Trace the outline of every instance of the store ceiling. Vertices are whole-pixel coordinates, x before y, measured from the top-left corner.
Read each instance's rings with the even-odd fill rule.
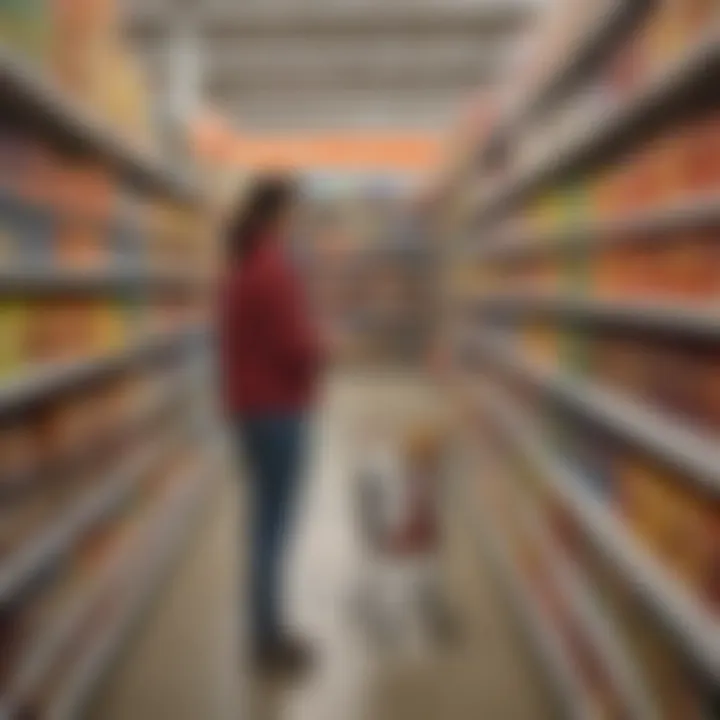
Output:
[[[200,52],[202,96],[245,129],[268,131],[310,131],[364,129],[439,129],[449,122],[461,101],[473,91],[500,83],[512,49],[535,18],[537,1],[525,0],[322,0],[125,0],[128,5],[128,32],[139,47],[160,90],[167,84],[169,38],[177,28],[192,28]]]

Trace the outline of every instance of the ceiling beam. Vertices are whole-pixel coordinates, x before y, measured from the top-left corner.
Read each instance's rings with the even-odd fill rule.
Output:
[[[231,68],[206,74],[205,91],[212,96],[231,93],[245,96],[278,93],[302,94],[309,90],[351,90],[398,91],[409,90],[430,91],[434,89],[453,88],[466,91],[476,86],[483,86],[498,79],[500,70],[490,66],[480,67],[469,65],[463,68],[451,67],[420,70],[410,67],[389,68],[382,72],[378,72],[372,68],[348,68],[338,71],[331,66],[309,72],[298,72],[289,68],[253,73]]]
[[[328,93],[319,92],[309,93],[299,97],[283,95],[267,95],[263,97],[241,98],[235,95],[212,97],[213,104],[228,116],[236,119],[239,126],[247,130],[291,132],[309,130],[320,132],[339,129],[365,131],[375,129],[434,130],[445,130],[453,120],[462,99],[467,96],[467,92],[443,88],[432,93],[407,91],[396,93],[389,93],[383,97],[376,92],[348,91]]]
[[[475,34],[476,40],[486,37],[496,38],[499,34],[513,34],[527,27],[535,17],[532,4],[505,1],[501,4],[489,6],[465,5],[460,6],[410,5],[404,8],[384,5],[340,9],[325,6],[321,11],[317,8],[293,6],[278,10],[278,6],[262,10],[229,6],[225,9],[206,7],[198,17],[200,34],[213,40],[228,39],[256,38],[260,35],[272,37],[301,37],[307,39],[326,37],[355,37],[365,34],[413,36],[417,34],[438,35],[460,32]],[[151,39],[163,36],[168,14],[179,11],[168,6],[168,10],[138,7],[128,18],[128,29],[131,36],[142,39]]]

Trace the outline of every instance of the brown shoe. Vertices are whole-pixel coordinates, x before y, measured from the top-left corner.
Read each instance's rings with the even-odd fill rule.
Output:
[[[256,671],[262,675],[283,680],[295,680],[302,679],[311,671],[313,663],[313,654],[309,646],[297,640],[285,636],[276,640],[265,643],[256,650],[253,660]]]

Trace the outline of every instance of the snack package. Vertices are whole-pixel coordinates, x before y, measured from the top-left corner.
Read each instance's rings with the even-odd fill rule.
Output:
[[[5,300],[0,303],[0,379],[4,379],[21,373],[26,367],[30,360],[28,352],[28,324],[29,318],[26,303],[16,300]]]
[[[43,458],[44,472],[49,483],[56,482],[65,477],[65,473],[83,463],[93,449],[88,446],[87,438],[90,418],[84,411],[84,405],[75,397],[60,400],[45,407],[38,414],[38,435]]]
[[[5,421],[0,424],[0,502],[24,493],[38,480],[38,463],[39,451],[31,417],[27,415],[23,415],[11,421]]]
[[[60,227],[56,247],[57,263],[63,268],[81,271],[96,270],[108,264],[108,244],[102,225],[82,217],[66,218]]]

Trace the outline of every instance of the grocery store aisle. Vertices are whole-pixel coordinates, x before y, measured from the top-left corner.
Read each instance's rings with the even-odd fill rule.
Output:
[[[306,684],[283,691],[242,681],[232,659],[237,628],[233,588],[237,556],[234,544],[236,512],[230,499],[233,491],[226,487],[188,557],[137,644],[129,653],[97,704],[91,720],[222,719],[232,717],[269,720],[472,720],[482,717],[510,720],[544,720],[549,703],[542,684],[484,563],[461,520],[451,523],[448,557],[448,582],[461,617],[464,637],[457,647],[440,654],[382,650],[362,633],[353,613],[352,596],[363,566],[362,553],[353,531],[349,470],[354,449],[352,438],[359,418],[380,407],[385,417],[433,411],[433,398],[418,381],[376,377],[332,382],[317,428],[315,457],[299,526],[288,601],[291,618],[319,647],[319,669]],[[228,697],[236,705],[228,711]]]

